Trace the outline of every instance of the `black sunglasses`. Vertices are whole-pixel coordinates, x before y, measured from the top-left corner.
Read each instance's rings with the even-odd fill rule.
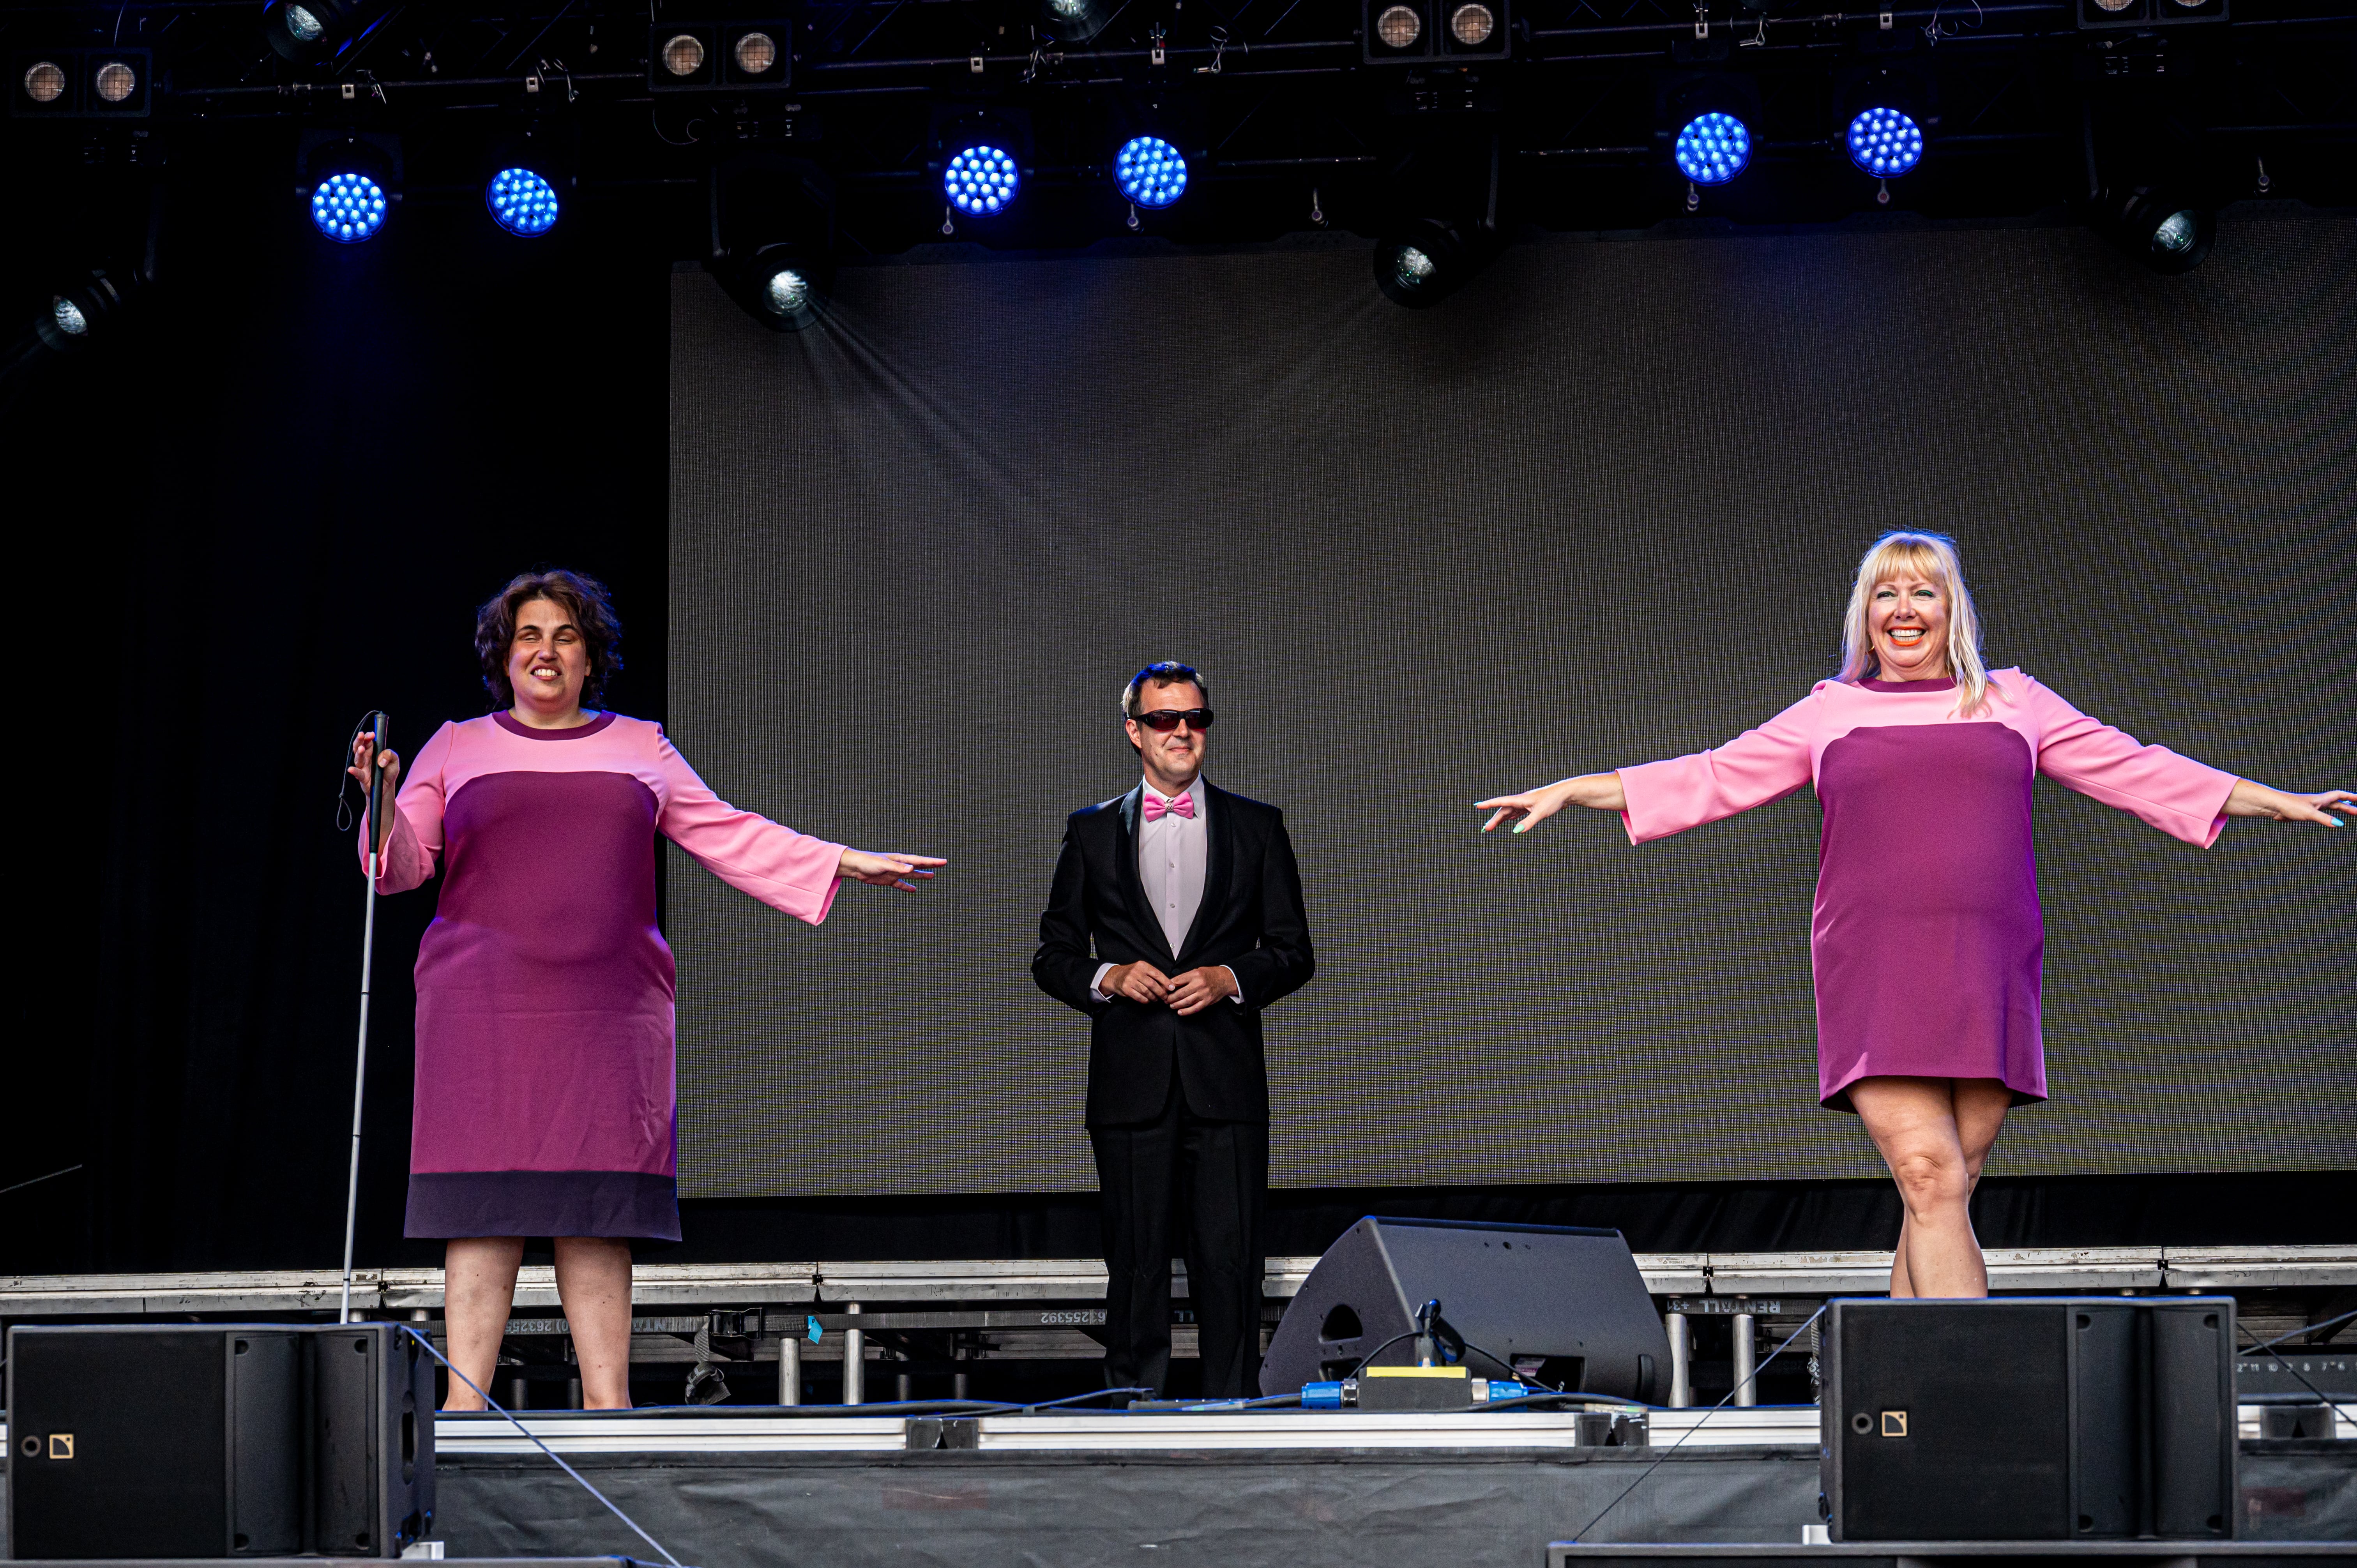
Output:
[[[1135,721],[1157,732],[1171,732],[1183,721],[1195,730],[1206,730],[1211,725],[1214,716],[1212,710],[1206,707],[1185,710],[1163,710],[1143,713],[1135,715]]]

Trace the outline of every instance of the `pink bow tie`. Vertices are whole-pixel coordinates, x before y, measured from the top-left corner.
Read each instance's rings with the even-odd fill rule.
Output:
[[[1195,804],[1189,792],[1184,792],[1166,804],[1159,797],[1149,791],[1145,794],[1143,804],[1144,820],[1149,822],[1157,822],[1167,813],[1191,820],[1195,814]]]

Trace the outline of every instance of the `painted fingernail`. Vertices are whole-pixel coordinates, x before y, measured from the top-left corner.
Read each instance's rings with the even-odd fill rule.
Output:
[[[1518,834],[1527,830],[1528,822],[1518,822],[1512,831]]]

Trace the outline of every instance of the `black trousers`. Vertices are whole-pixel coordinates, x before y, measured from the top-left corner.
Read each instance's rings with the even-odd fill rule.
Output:
[[[1170,1352],[1171,1260],[1176,1240],[1186,1263],[1191,1306],[1199,1327],[1203,1393],[1207,1398],[1257,1395],[1262,1281],[1261,1226],[1267,1180],[1268,1133],[1265,1123],[1204,1121],[1189,1112],[1175,1078],[1162,1114],[1151,1123],[1090,1129],[1100,1177],[1103,1241],[1108,1268],[1106,1386],[1167,1387]]]

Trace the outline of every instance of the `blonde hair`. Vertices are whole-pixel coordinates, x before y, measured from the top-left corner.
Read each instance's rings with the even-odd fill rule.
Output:
[[[1953,541],[1946,535],[1923,532],[1892,531],[1878,539],[1860,561],[1844,622],[1842,664],[1837,679],[1848,684],[1877,677],[1880,667],[1868,629],[1868,608],[1876,587],[1900,576],[1918,576],[1940,585],[1947,601],[1947,662],[1957,687],[1957,713],[1969,718],[1986,709],[1990,684],[1981,654],[1981,629]]]

